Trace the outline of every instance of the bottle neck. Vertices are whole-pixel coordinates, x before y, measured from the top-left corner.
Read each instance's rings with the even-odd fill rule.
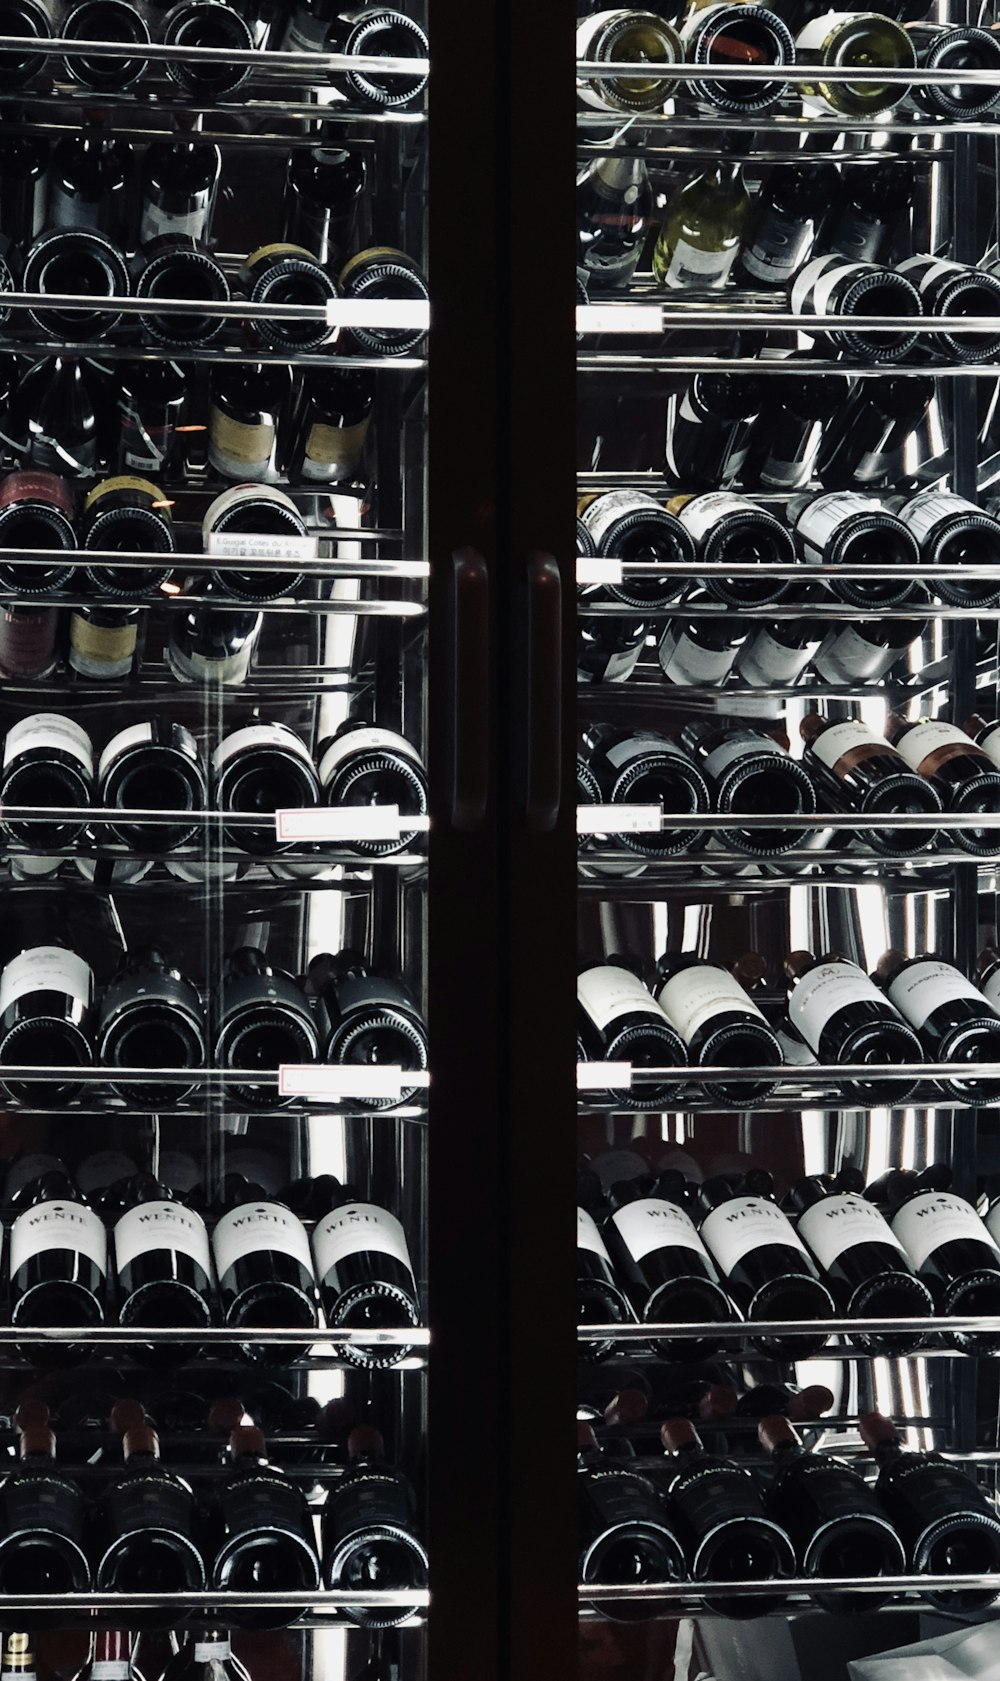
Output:
[[[720,158],[712,172],[712,180],[721,190],[728,191],[734,190],[741,181],[741,162]]]
[[[601,157],[594,166],[594,174],[605,188],[623,193],[630,187],[639,187],[646,181],[646,167],[643,158],[623,157]]]

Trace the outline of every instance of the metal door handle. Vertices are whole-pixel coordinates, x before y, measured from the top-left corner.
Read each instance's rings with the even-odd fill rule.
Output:
[[[451,818],[453,828],[468,832],[481,828],[487,808],[490,745],[489,736],[489,645],[490,623],[489,576],[485,558],[477,551],[467,547],[452,556],[450,649],[451,657],[451,743],[452,747]]]
[[[527,565],[527,713],[525,819],[528,830],[538,833],[554,830],[559,816],[561,789],[562,717],[562,585],[557,561],[549,554],[538,552],[530,554]]]

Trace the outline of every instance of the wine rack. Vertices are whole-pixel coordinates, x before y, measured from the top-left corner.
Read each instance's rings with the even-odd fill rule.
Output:
[[[683,814],[683,827],[701,831],[701,848],[652,857],[621,844],[621,831],[659,831],[657,808],[614,826],[625,805],[580,804],[577,897],[580,954],[592,962],[622,952],[648,968],[664,950],[686,950],[723,966],[750,951],[763,954],[769,977],[750,994],[775,1026],[783,1013],[782,958],[793,948],[844,953],[868,972],[886,947],[941,953],[969,975],[979,949],[995,938],[997,875],[987,848],[966,852],[945,837],[972,826],[960,813],[903,819],[934,834],[923,853],[873,852],[864,842],[880,821],[835,814],[818,789],[816,813],[793,818],[807,838],[779,856],[753,859],[712,836],[735,823],[733,813]],[[842,1086],[864,1068],[811,1065],[809,1052],[795,1066],[740,1068],[775,1089],[744,1109],[701,1092],[703,1070],[579,1062],[577,1163],[593,1164],[605,1184],[677,1167],[690,1178],[763,1166],[774,1176],[779,1197],[794,1179],[859,1163],[869,1179],[889,1169],[949,1161],[956,1190],[971,1201],[996,1195],[996,1125],[989,1108],[942,1092],[947,1065],[896,1064],[893,1077],[918,1084],[905,1101],[862,1111]],[[999,672],[996,608],[950,606],[935,597],[933,567],[906,569],[928,589],[917,606],[864,608],[865,620],[914,622],[914,643],[880,680],[828,683],[807,664],[795,681],[753,687],[737,675],[685,684],[666,680],[655,653],[664,629],[677,621],[791,624],[807,611],[795,595],[761,607],[683,600],[686,563],[622,558],[577,555],[578,625],[593,629],[644,621],[648,630],[634,670],[620,682],[579,681],[576,733],[607,722],[623,732],[652,728],[675,741],[687,719],[721,716],[797,739],[799,718],[817,705],[832,719],[995,714]],[[999,1470],[990,1421],[995,1398],[988,1354],[961,1352],[948,1335],[997,1336],[1000,1321],[934,1314],[922,1321],[835,1318],[749,1324],[586,1322],[578,1327],[578,1358],[592,1375],[596,1348],[661,1381],[713,1365],[753,1383],[828,1383],[836,1398],[831,1415],[797,1424],[805,1446],[849,1459],[872,1482],[876,1468],[858,1433],[859,1416],[874,1407],[896,1418],[910,1446],[960,1463],[995,1503]],[[696,490],[663,468],[663,411],[696,374],[761,375],[765,413],[769,380],[788,370],[780,355],[758,360],[765,333],[788,352],[798,329],[835,329],[839,318],[793,316],[783,289],[662,290],[649,272],[650,240],[627,289],[602,289],[597,278],[577,312],[577,496],[586,499],[619,489],[644,491],[663,506]],[[976,121],[932,120],[898,107],[874,121],[803,112],[792,97],[752,119],[695,110],[683,87],[694,67],[678,65],[676,110],[628,115],[577,109],[577,172],[600,156],[643,159],[653,187],[657,226],[671,193],[719,158],[719,136],[750,179],[803,160],[801,138],[846,135],[843,150],[815,150],[847,175],[873,156],[908,160],[915,185],[913,208],[880,260],[928,250],[976,267],[996,261],[996,112]],[[596,1616],[643,1622],[648,1634],[621,1633],[621,1664],[678,1664],[677,1675],[833,1677],[846,1673],[846,1660],[918,1639],[916,1614],[941,1611],[947,1581],[911,1572],[874,1581],[848,1569],[843,1579],[736,1580],[743,1617],[774,1598],[768,1621],[725,1624],[704,1614],[730,1588],[722,1582],[579,1583],[582,1650],[599,1672],[601,1643],[585,1637]],[[943,321],[881,317],[874,324],[884,333],[916,332],[918,352],[901,365],[834,357],[811,338],[791,366],[805,379],[836,370],[862,382],[926,376],[936,382],[932,416],[898,481],[898,491],[945,487],[987,508],[995,491],[996,454],[981,398],[1000,373],[994,358],[977,365],[929,355]],[[801,1615],[838,1587],[853,1594],[852,1613],[884,1588],[886,1614],[853,1644],[833,1599],[820,1616],[829,1631],[795,1652],[774,1629],[774,1618]],[[595,1430],[607,1457],[625,1451],[624,1464],[666,1485],[658,1420],[603,1426],[597,1408]],[[768,1477],[753,1419],[697,1420],[705,1445]],[[803,564],[698,562],[697,584],[719,575],[809,580],[818,572]],[[678,598],[666,605],[625,605],[600,586],[645,576],[677,579]],[[821,1352],[795,1364],[761,1353],[759,1338],[795,1332],[829,1337]],[[780,516],[790,497],[824,489],[814,477],[788,493],[743,483],[735,473],[730,487]],[[960,1583],[985,1595],[963,1622],[996,1616],[1000,1577],[985,1571]],[[808,610],[826,627],[858,619],[860,610],[812,593]],[[920,1332],[927,1341],[909,1355],[878,1353],[878,1338],[897,1328]],[[977,24],[978,9],[948,4],[933,13],[940,24]],[[791,821],[763,808],[739,814],[749,830]],[[683,1347],[702,1338],[716,1353],[685,1366]],[[767,70],[792,95],[802,67]],[[891,568],[846,568],[855,580],[891,579]],[[750,67],[719,65],[720,83],[753,78]],[[629,69],[588,64],[576,72],[598,81]],[[695,1618],[691,1635],[655,1632],[659,1623]],[[929,84],[933,74],[894,71],[886,82]],[[681,1351],[668,1361],[656,1344],[664,1335]],[[988,71],[965,71],[956,81],[988,83]],[[920,1622],[921,1635],[957,1625]],[[996,326],[970,317],[962,332]],[[981,1063],[975,1073],[996,1078],[996,1064]],[[647,1110],[641,1093],[659,1087]]]
[[[45,675],[0,680],[0,731],[34,712],[66,712],[89,732],[96,751],[125,724],[166,718],[193,731],[205,763],[229,731],[253,722],[290,724],[311,754],[351,714],[405,736],[422,755],[427,735],[428,588],[426,478],[427,341],[405,356],[366,354],[348,346],[341,303],[259,309],[236,295],[242,253],[283,236],[284,171],[293,153],[328,143],[363,155],[370,176],[356,244],[398,246],[426,273],[428,112],[423,92],[404,108],[380,109],[331,90],[349,69],[421,82],[428,60],[277,49],[286,9],[275,8],[253,51],[173,48],[158,41],[155,9],[143,80],[125,93],[96,93],[67,78],[64,57],[121,58],[120,43],[47,38],[42,70],[29,81],[5,77],[3,54],[23,47],[0,5],[0,140],[29,139],[47,148],[79,134],[98,108],[108,135],[133,147],[128,251],[135,251],[139,149],[178,137],[222,151],[222,175],[212,245],[235,292],[230,303],[116,297],[114,330],[61,342],[33,326],[27,312],[43,294],[6,291],[0,357],[95,359],[116,381],[123,362],[179,362],[192,373],[194,413],[176,465],[157,482],[172,507],[171,579],[163,590],[116,597],[115,609],[140,611],[135,656],[126,678],[86,679],[65,661],[65,620],[95,599],[75,583],[43,604],[63,615],[59,660]],[[63,1464],[93,1498],[122,1457],[114,1438],[99,1437],[96,1467],[59,1409],[82,1390],[143,1397],[151,1416],[223,1392],[249,1397],[269,1383],[288,1412],[343,1396],[384,1434],[387,1458],[414,1482],[421,1528],[426,1524],[428,1075],[417,1072],[414,1095],[385,1102],[372,1108],[366,1074],[308,1064],[243,1070],[263,1095],[251,1114],[232,1091],[240,1072],[211,1062],[194,1070],[158,1068],[154,1058],[127,1079],[180,1094],[153,1114],[114,1095],[107,1067],[73,1069],[80,1094],[69,1106],[10,1099],[5,1155],[62,1154],[71,1172],[88,1152],[114,1150],[169,1184],[170,1157],[190,1157],[209,1203],[228,1172],[271,1171],[266,1194],[330,1173],[399,1215],[408,1237],[420,1301],[420,1324],[301,1330],[268,1322],[248,1333],[217,1319],[192,1344],[191,1329],[116,1325],[113,1302],[102,1324],[50,1323],[27,1338],[6,1313],[0,1328],[0,1384],[8,1427],[0,1454],[17,1457],[10,1423],[20,1396],[46,1394]],[[33,845],[5,834],[0,847],[12,954],[37,936],[81,950],[103,980],[124,951],[161,943],[197,987],[211,1024],[228,951],[249,944],[296,977],[318,951],[355,947],[379,970],[402,974],[420,1014],[427,1013],[427,818],[415,819],[413,844],[377,858],[357,848],[349,808],[327,815],[317,839],[307,811],[287,812],[292,839],[251,854],[232,839],[250,820],[206,804],[185,814],[193,835],[166,858],[162,849],[109,842],[101,826],[116,815],[96,798],[85,808],[6,806],[4,816],[24,828],[63,817],[80,831],[72,842],[46,849],[47,873],[30,875]],[[291,581],[278,599],[261,604],[262,630],[248,673],[239,685],[178,682],[165,655],[178,614],[228,605],[204,590],[203,512],[233,482],[211,467],[204,446],[209,380],[221,364],[372,371],[376,392],[369,438],[356,472],[320,486],[274,470],[267,479],[294,496],[312,554],[255,560],[212,554],[211,570],[280,573]],[[163,1592],[7,1595],[5,1624],[56,1629],[76,1670],[93,1627],[169,1630],[174,1650],[194,1630],[228,1621],[237,1632],[265,1613],[283,1632],[234,1638],[253,1674],[270,1638],[285,1673],[355,1675],[370,1651],[364,1625],[405,1623],[377,1673],[414,1681],[426,1674],[427,1588],[354,1590],[325,1585],[317,1591],[232,1593]],[[315,1520],[348,1463],[343,1443],[326,1443],[284,1420],[268,1431],[269,1456],[305,1493]],[[198,312],[222,323],[213,344],[188,350],[146,342],[142,318],[166,305],[175,316]],[[282,353],[253,342],[253,321],[283,316],[324,323],[338,339],[316,351]],[[160,1424],[161,1449],[171,1471],[207,1485],[223,1474],[193,1421],[184,1435]],[[245,65],[246,85],[223,97],[182,91],[167,70]],[[4,549],[12,584],[0,594],[0,613],[21,604],[20,570],[57,551]],[[167,1634],[143,1634],[147,1681],[160,1672]],[[151,831],[172,819],[149,800],[131,812]],[[16,1071],[23,1095],[54,1074],[34,1064]],[[0,478],[24,463],[6,440],[0,449]],[[114,550],[114,567],[140,569],[149,556]],[[118,468],[103,445],[98,470],[77,494]],[[71,1344],[88,1346],[86,1364],[60,1364]],[[90,306],[73,292],[58,297],[70,315]],[[72,549],[61,557],[76,568],[95,557]]]

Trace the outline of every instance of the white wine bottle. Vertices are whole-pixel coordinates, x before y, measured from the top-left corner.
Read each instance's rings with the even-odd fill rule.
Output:
[[[902,83],[878,83],[869,79],[856,83],[829,83],[822,81],[822,69],[911,69],[916,67],[916,50],[906,30],[893,19],[873,12],[841,12],[831,10],[809,21],[799,33],[795,43],[797,59],[805,65],[814,65],[819,72],[817,79],[800,85],[807,110],[856,118],[868,117],[893,109],[910,91]]]
[[[684,185],[671,200],[655,246],[652,265],[655,278],[662,285],[672,289],[699,288],[723,289],[739,250],[751,206],[738,161],[721,157],[713,166]]]
[[[660,111],[673,91],[675,79],[660,72],[680,61],[683,55],[678,35],[663,18],[651,12],[622,9],[608,9],[582,19],[577,30],[576,52],[578,61],[602,64],[616,61],[648,64],[647,75],[595,80],[579,79],[577,84],[580,97],[585,104],[598,109],[633,113]]]

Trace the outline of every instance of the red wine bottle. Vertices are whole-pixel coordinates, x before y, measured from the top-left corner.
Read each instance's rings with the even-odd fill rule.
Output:
[[[686,1574],[685,1558],[668,1507],[652,1479],[620,1459],[601,1452],[591,1425],[583,1421],[578,1423],[577,1523],[580,1546],[579,1581],[600,1587],[683,1580]],[[602,1600],[595,1606],[600,1615],[615,1621],[642,1622],[665,1612],[666,1604],[655,1600]]]
[[[342,1591],[374,1589],[402,1591],[426,1587],[428,1558],[417,1533],[414,1492],[405,1476],[385,1462],[383,1439],[378,1431],[364,1424],[352,1430],[347,1442],[349,1465],[342,1478],[331,1486],[322,1514],[323,1572],[326,1586]],[[345,1608],[344,1614],[352,1621],[367,1626],[391,1626],[405,1621],[414,1609],[405,1605],[370,1607],[357,1605]]]
[[[599,1196],[594,1206],[577,1206],[577,1322],[582,1328],[592,1324],[622,1324],[634,1322],[634,1315],[631,1306],[616,1277],[610,1254],[605,1244],[596,1216],[603,1212]],[[579,1342],[577,1357],[581,1360],[601,1360],[615,1349],[614,1338],[599,1342]]]
[[[86,1513],[83,1495],[78,1485],[55,1466],[55,1434],[42,1424],[20,1429],[18,1461],[0,1483],[0,1591],[4,1594],[58,1594],[87,1592],[92,1584],[87,1554]]]
[[[933,782],[913,771],[898,751],[869,725],[859,719],[832,719],[809,711],[798,726],[805,743],[802,762],[824,796],[830,800],[830,810],[877,817],[898,812],[935,814],[942,809],[940,796]],[[914,853],[931,848],[936,838],[934,830],[882,828],[862,831],[858,844],[879,853]]]
[[[780,1066],[783,1059],[780,1045],[763,1012],[732,973],[689,952],[666,952],[658,961],[655,994],[661,1008],[683,1041],[692,1067],[718,1065],[727,1067]],[[748,1107],[765,1099],[775,1087],[772,1081],[712,1078],[701,1083],[707,1096],[720,1102]]]
[[[398,1101],[412,1101],[419,1088],[406,1082],[405,1073],[427,1070],[428,1062],[427,1028],[403,979],[377,972],[358,951],[346,949],[334,956],[324,952],[309,961],[308,988],[322,998],[331,1026],[324,1052],[325,1062],[347,1066],[398,1066],[403,1072],[399,1099],[361,1094],[354,1099],[364,1108],[386,1108]]]
[[[626,1283],[638,1318],[651,1324],[676,1321],[705,1324],[707,1335],[702,1339],[656,1337],[655,1344],[661,1358],[699,1360],[716,1351],[719,1345],[708,1327],[733,1320],[733,1309],[719,1279],[719,1274],[686,1210],[687,1186],[681,1174],[667,1171],[650,1186],[643,1181],[620,1181],[611,1187],[610,1202],[613,1211],[604,1229],[609,1249]]]
[[[788,1011],[793,1026],[821,1063],[863,1064],[884,1067],[921,1063],[924,1057],[918,1036],[861,968],[839,953],[828,953],[819,959],[807,951],[795,951],[785,960],[784,969],[791,984]],[[903,1104],[917,1086],[918,1075],[911,1079],[885,1080],[863,1078],[841,1082],[844,1094],[866,1106],[879,1103]]]
[[[312,1233],[312,1249],[320,1297],[328,1327],[363,1330],[392,1329],[420,1324],[419,1294],[403,1224],[387,1208],[350,1196],[350,1189],[337,1186],[333,1207],[319,1221]],[[366,1346],[343,1345],[335,1352],[349,1364],[371,1369],[394,1366],[411,1351],[404,1343]]]
[[[103,1325],[108,1270],[106,1233],[101,1220],[83,1199],[68,1173],[51,1168],[19,1187],[10,1202],[11,1221],[8,1266],[11,1320],[17,1326]],[[84,1345],[53,1341],[33,1346],[29,1356],[37,1365],[66,1364],[86,1358],[90,1350]]]
[[[261,1188],[234,1174],[223,1177],[219,1202],[225,1210],[214,1227],[212,1244],[224,1322],[248,1331],[248,1341],[240,1346],[244,1359],[267,1364],[286,1364],[309,1350],[307,1344],[255,1343],[252,1333],[255,1327],[279,1326],[304,1331],[317,1326],[316,1288],[309,1239],[301,1221],[284,1204],[268,1198]]]
[[[197,1333],[212,1321],[212,1271],[208,1236],[202,1216],[179,1201],[173,1192],[150,1174],[140,1173],[124,1189],[121,1199],[124,1209],[113,1228],[119,1323],[127,1327],[190,1327],[194,1335],[191,1349],[173,1344],[142,1344],[137,1351],[147,1362],[170,1366],[196,1355]]]
[[[627,1062],[637,1068],[677,1068],[686,1066],[688,1058],[682,1038],[626,957],[612,955],[607,960],[583,964],[578,975],[578,1001],[580,1006],[583,1047],[589,1060]],[[648,1083],[611,1093],[612,1101],[625,1107],[642,1108],[669,1103],[672,1096],[679,1098],[680,1087]]]
[[[921,1170],[891,1170],[867,1188],[866,1197],[884,1210],[896,1240],[900,1242],[915,1273],[931,1292],[938,1314],[946,1318],[984,1318],[1000,1316],[1000,1251],[989,1230],[969,1203],[948,1190],[951,1177],[949,1168],[933,1165]],[[1000,1336],[993,1332],[948,1332],[948,1341],[964,1352],[986,1354],[1000,1350]]]
[[[972,983],[953,966],[929,952],[909,959],[900,951],[890,950],[879,960],[874,977],[881,984],[891,1004],[916,1031],[928,1060],[941,1063],[985,1062],[994,1063],[1000,1060],[1000,1016]],[[950,1077],[939,1082],[945,1092],[958,1100],[985,1104],[1000,1103],[1000,1082],[987,1076],[968,1079]]]
[[[84,959],[60,945],[32,946],[11,959],[0,974],[0,1064],[20,1064],[40,1067],[89,1066],[93,1060],[90,1022],[94,975]],[[79,1088],[71,1079],[55,1080],[4,1080],[5,1089],[20,1102],[34,1106],[59,1107],[78,1095]]]
[[[292,1593],[319,1588],[320,1572],[309,1509],[304,1492],[268,1461],[265,1439],[257,1427],[237,1426],[230,1436],[228,1456],[233,1469],[209,1503],[203,1535],[210,1587],[238,1593]],[[242,1627],[277,1628],[297,1619],[298,1610],[283,1612],[278,1608],[241,1610],[233,1615]]]
[[[144,1424],[125,1430],[122,1442],[124,1467],[106,1489],[95,1514],[94,1539],[95,1585],[98,1591],[128,1593],[183,1593],[204,1591],[206,1585],[204,1563],[196,1540],[197,1528],[195,1499],[186,1482],[161,1465],[157,1433]],[[163,1612],[132,1610],[129,1617],[138,1627],[160,1619]]]

